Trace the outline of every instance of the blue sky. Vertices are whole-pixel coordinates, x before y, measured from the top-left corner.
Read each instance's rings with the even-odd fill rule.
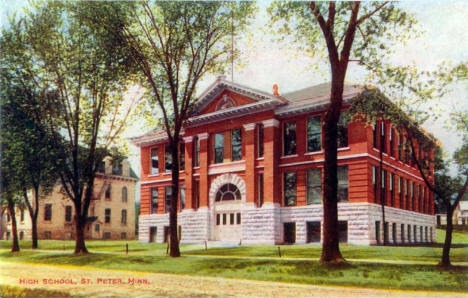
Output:
[[[398,50],[398,54],[394,57],[395,61],[405,64],[414,64],[422,69],[433,69],[443,60],[456,64],[468,60],[468,1],[403,1],[398,4],[414,15],[426,32],[424,36],[418,39],[412,40],[404,47]],[[278,84],[280,93],[283,93],[327,81],[326,65],[321,68],[326,71],[318,72],[310,67],[311,60],[292,50],[279,47],[268,38],[261,38],[258,32],[253,34],[257,38],[253,44],[237,44],[241,48],[246,67],[234,71],[234,81],[259,89],[270,92],[273,84]],[[442,103],[446,115],[437,121],[430,121],[423,126],[438,138],[447,152],[452,153],[460,144],[460,137],[445,127],[448,113],[452,109],[468,109],[468,84],[459,84],[454,87],[454,91],[443,98]],[[0,0],[0,25],[4,27],[7,22],[6,17],[16,12],[20,12],[22,7],[27,6],[27,1],[9,0]],[[347,80],[354,82],[362,82],[365,75],[360,68],[350,64]],[[137,122],[127,129],[123,136],[129,137],[141,134],[150,128],[144,126],[142,122]],[[266,23],[267,17],[264,9],[270,1],[259,1],[260,10],[253,26],[261,26]],[[139,172],[138,148],[131,148],[131,156],[132,166]],[[214,80],[214,75],[205,78],[199,85],[198,92],[200,92]]]

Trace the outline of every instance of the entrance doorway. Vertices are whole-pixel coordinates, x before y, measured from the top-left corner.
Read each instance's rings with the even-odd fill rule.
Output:
[[[156,242],[157,231],[157,227],[150,227],[149,240],[149,242]]]

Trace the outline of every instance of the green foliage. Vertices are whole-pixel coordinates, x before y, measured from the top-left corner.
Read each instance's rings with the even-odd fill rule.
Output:
[[[70,297],[69,293],[62,291],[42,289],[34,289],[24,288],[16,286],[6,285],[0,285],[0,296],[3,297]]]

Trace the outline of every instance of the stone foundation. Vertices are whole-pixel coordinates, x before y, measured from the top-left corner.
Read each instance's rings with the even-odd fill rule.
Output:
[[[284,242],[283,224],[287,222],[294,222],[296,226],[296,244],[305,244],[307,240],[307,221],[322,222],[322,205],[313,205],[297,207],[281,207],[277,204],[266,204],[261,207],[244,203],[241,209],[242,219],[242,240],[243,244],[278,244]],[[382,220],[381,206],[369,203],[338,203],[338,221],[347,221],[347,240],[348,244],[365,245],[373,245],[378,244],[376,237],[376,221],[380,221],[379,228],[380,243],[382,243],[384,235]],[[385,220],[388,224],[388,243],[420,243],[435,242],[435,216],[385,206]],[[199,243],[214,240],[214,228],[215,222],[212,209],[204,207],[197,210],[188,209],[179,214],[178,222],[182,229],[181,243]],[[163,243],[164,227],[169,225],[168,214],[140,215],[139,224],[139,241],[144,242],[149,242],[149,231],[152,226],[157,227],[156,242]],[[409,224],[411,228],[411,239],[408,240],[407,229]],[[404,227],[403,239],[401,235],[401,227],[402,223]],[[414,229],[416,225],[416,241],[414,241]],[[423,237],[421,242],[421,226]]]

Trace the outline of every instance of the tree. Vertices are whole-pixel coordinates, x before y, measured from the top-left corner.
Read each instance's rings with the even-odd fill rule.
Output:
[[[8,69],[13,84],[35,95],[45,116],[41,120],[46,123],[47,131],[56,152],[57,173],[62,186],[74,205],[75,215],[74,219],[76,236],[75,253],[87,253],[84,236],[84,230],[88,217],[88,209],[93,193],[95,174],[110,145],[116,142],[133,108],[136,98],[127,99],[124,95],[131,78],[131,63],[121,46],[102,29],[86,21],[83,15],[87,3],[76,2],[72,3],[44,2],[37,4],[22,18],[17,21],[13,20],[14,28],[19,28],[9,36],[15,45],[5,54],[10,57],[11,65]]]
[[[156,104],[162,114],[162,126],[167,134],[172,158],[172,194],[169,218],[170,234],[170,257],[180,256],[177,232],[177,212],[179,185],[179,159],[181,139],[180,134],[192,106],[196,99],[195,94],[197,85],[206,73],[222,71],[226,65],[229,55],[236,54],[231,52],[231,38],[243,31],[253,15],[253,3],[239,2],[174,2],[147,1],[143,2],[123,3],[113,2],[99,10],[99,5],[91,6],[86,16],[107,30],[110,35],[116,37],[122,46],[128,49],[142,78],[143,84],[149,91],[146,111],[151,111],[151,106]]]
[[[337,205],[337,125],[340,119],[343,101],[343,89],[349,62],[358,61],[361,65],[369,67],[375,62],[391,52],[393,43],[404,40],[411,34],[414,21],[411,17],[390,2],[317,2],[313,1],[308,3],[300,2],[276,2],[268,9],[273,21],[281,26],[279,31],[292,37],[297,44],[302,44],[307,53],[312,54],[324,53],[329,62],[331,75],[330,103],[325,114],[324,128],[324,145],[325,157],[324,168],[323,239],[322,254],[319,262],[326,264],[341,263],[345,261],[341,254],[339,247]],[[320,40],[321,35],[325,43]]]

